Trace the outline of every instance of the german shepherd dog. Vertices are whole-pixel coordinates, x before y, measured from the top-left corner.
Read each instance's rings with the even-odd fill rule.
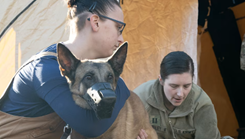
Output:
[[[58,44],[58,60],[60,67],[61,74],[66,77],[70,87],[75,103],[81,107],[85,109],[92,109],[82,96],[87,93],[87,89],[91,87],[93,84],[101,82],[106,82],[110,83],[114,91],[115,91],[118,79],[123,70],[123,66],[126,60],[128,45],[127,41],[118,48],[118,50],[107,60],[102,61],[96,60],[78,60],[63,44]],[[157,135],[155,131],[150,124],[148,114],[145,109],[142,102],[139,98],[134,92],[130,91],[130,96],[125,103],[125,104],[118,114],[118,116],[112,125],[105,133],[98,137],[93,139],[136,139],[140,130],[140,129],[144,129],[148,135],[148,139],[157,139]],[[88,139],[75,131],[73,131],[71,135],[71,139]],[[92,70],[94,74],[93,77],[88,78],[95,78],[89,81],[83,80],[87,74],[87,72],[91,72]],[[112,76],[108,77],[107,75],[109,72]],[[110,82],[108,78],[112,78]],[[100,68],[93,68],[98,67]]]

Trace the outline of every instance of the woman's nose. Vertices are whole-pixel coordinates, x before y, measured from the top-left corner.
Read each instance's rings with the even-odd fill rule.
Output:
[[[182,97],[183,97],[184,93],[184,89],[181,87],[178,89],[177,96]]]
[[[120,34],[119,38],[118,36],[118,41],[120,44],[124,42],[124,40],[122,34]]]

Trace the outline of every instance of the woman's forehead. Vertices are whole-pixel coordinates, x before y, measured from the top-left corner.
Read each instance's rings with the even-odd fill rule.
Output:
[[[124,21],[124,17],[123,12],[121,8],[115,5],[113,9],[109,9],[107,15],[109,17],[117,20],[123,22]]]
[[[178,74],[171,74],[165,79],[165,83],[166,82],[174,84],[181,84],[179,83],[183,84],[187,84],[192,82],[192,77],[191,73],[187,72],[186,73]]]

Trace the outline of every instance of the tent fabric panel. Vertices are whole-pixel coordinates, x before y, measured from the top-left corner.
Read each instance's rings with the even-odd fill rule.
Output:
[[[197,36],[197,28],[198,6],[198,1],[196,0],[185,1],[183,0],[178,1],[156,0],[125,0],[122,6],[125,17],[124,21],[128,24],[124,32],[124,39],[129,42],[129,48],[127,60],[122,77],[123,77],[131,90],[135,88],[142,83],[148,80],[158,78],[160,70],[160,65],[161,61],[165,55],[172,51],[184,51],[189,54],[192,58],[195,64],[195,78],[194,82],[197,82]]]
[[[199,76],[200,82],[202,87],[205,91],[210,97],[215,107],[216,113],[217,113],[218,123],[218,127],[221,133],[221,135],[229,135],[234,137],[238,137],[238,133],[236,130],[239,128],[237,120],[226,89],[221,75],[219,69],[214,52],[213,51],[213,43],[210,36],[208,32],[207,32],[202,35],[201,40],[201,46],[202,44],[201,51],[200,59]]]
[[[16,20],[12,26],[16,33],[16,42],[15,46],[17,47],[19,42],[22,56],[21,57],[21,62],[24,62],[32,55],[54,43],[60,42],[62,40],[67,40],[69,35],[69,30],[66,30],[66,15],[67,9],[63,2],[64,1],[59,1],[51,0],[47,1],[37,1],[26,11]],[[11,19],[4,23],[5,26],[21,11],[32,1],[25,0],[21,2],[15,2],[19,4],[14,4],[10,1],[8,5],[13,8],[6,8],[10,11],[3,11],[4,17],[11,17]],[[4,30],[4,26],[0,26],[0,30]],[[14,13],[15,16],[8,16],[8,14],[12,15]],[[14,11],[15,9],[19,12]]]
[[[0,37],[0,70],[2,74],[0,76],[1,82],[0,89],[1,93],[3,92],[17,69],[28,59],[34,54],[54,43],[60,42],[68,39],[69,33],[66,29],[66,15],[67,9],[63,2],[63,1],[50,0],[46,1],[37,1],[22,14],[12,25],[5,33],[1,39]],[[0,6],[0,31],[3,31],[4,29],[12,20],[17,15],[32,1],[28,0],[20,1],[3,1]],[[15,35],[9,35],[13,33]]]
[[[7,34],[1,39],[0,44],[0,80],[0,96],[1,96],[9,82],[11,81],[12,77],[15,73],[16,69],[16,56],[15,58],[16,52],[15,46],[16,38],[16,34],[13,28],[12,29],[11,28]]]
[[[16,16],[33,0],[23,0],[20,2],[21,1],[7,0],[3,0],[2,2],[1,0],[0,10],[1,8],[0,21],[0,31],[2,32],[3,30],[15,17]]]

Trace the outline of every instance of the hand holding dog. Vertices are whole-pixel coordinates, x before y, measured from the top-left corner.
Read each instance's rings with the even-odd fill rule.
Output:
[[[147,139],[148,136],[144,129],[142,129],[139,131],[139,135],[138,133],[137,139]]]

